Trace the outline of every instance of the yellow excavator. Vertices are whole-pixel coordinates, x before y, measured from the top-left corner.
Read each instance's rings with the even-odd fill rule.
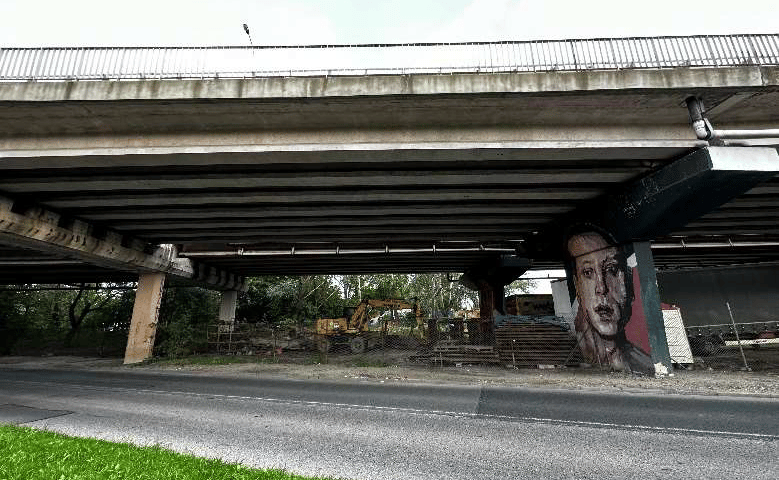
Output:
[[[321,318],[316,320],[314,339],[318,350],[323,353],[328,351],[335,345],[342,344],[348,344],[353,353],[362,353],[375,346],[386,331],[369,331],[369,322],[383,311],[390,310],[394,311],[408,309],[414,312],[418,326],[423,326],[421,311],[417,303],[398,299],[363,299],[351,312],[347,312],[344,317],[336,318]],[[387,323],[385,322],[383,328],[386,329]]]

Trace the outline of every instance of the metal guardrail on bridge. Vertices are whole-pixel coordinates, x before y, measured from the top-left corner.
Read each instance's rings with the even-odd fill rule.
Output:
[[[86,47],[0,48],[0,81],[87,80],[114,79],[236,78],[259,77],[434,73],[571,71],[648,68],[705,67],[779,64],[779,34],[645,37],[568,40],[346,45],[167,47]]]

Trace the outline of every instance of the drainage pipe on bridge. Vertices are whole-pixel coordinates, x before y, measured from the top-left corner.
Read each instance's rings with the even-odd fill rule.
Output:
[[[743,130],[720,130],[714,129],[709,120],[705,118],[705,111],[704,106],[700,98],[694,96],[690,96],[685,100],[691,118],[693,130],[694,130],[698,139],[705,140],[711,144],[716,143],[722,144],[721,141],[727,139],[756,139],[779,138],[779,129]]]

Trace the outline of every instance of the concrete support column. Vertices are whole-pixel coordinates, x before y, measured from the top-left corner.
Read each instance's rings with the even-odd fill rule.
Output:
[[[502,314],[505,314],[505,287],[502,283],[496,282],[480,281],[478,284],[479,288],[480,310],[480,314],[482,318],[493,318],[493,311],[497,311]]]
[[[222,291],[221,297],[221,301],[219,313],[219,325],[234,325],[237,302],[237,296],[238,292],[235,290]]]
[[[505,315],[505,300],[504,296],[505,286],[500,281],[493,281],[481,280],[477,282],[479,288],[480,312],[481,321],[479,327],[479,343],[490,344],[494,335],[494,311]]]
[[[578,345],[586,362],[605,367],[641,374],[664,375],[670,373],[672,368],[665,330],[653,259],[649,242],[643,241],[618,243],[606,232],[592,225],[584,225],[578,230],[574,230],[567,242],[569,261],[567,266],[569,286],[576,297],[572,310],[574,327],[578,338]]]
[[[141,362],[152,356],[160,306],[165,278],[165,273],[140,273],[139,278],[124,361],[124,365]]]
[[[480,343],[489,345],[494,343],[494,311],[505,315],[505,286],[512,283],[531,267],[531,261],[523,257],[505,255],[485,263],[476,268],[465,272],[460,278],[461,284],[468,288],[479,292],[479,299],[480,317],[478,339]]]
[[[662,375],[670,373],[672,369],[671,359],[667,341],[658,287],[655,267],[649,242],[633,242],[632,247],[635,263],[633,267],[634,295],[635,293],[633,316],[639,316],[643,315],[646,325],[651,356],[656,375]]]

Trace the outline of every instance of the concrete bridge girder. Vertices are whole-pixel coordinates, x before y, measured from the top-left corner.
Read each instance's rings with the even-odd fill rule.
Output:
[[[776,66],[755,66],[746,65],[735,67],[716,67],[571,71],[547,72],[424,74],[349,76],[269,77],[244,79],[165,80],[111,81],[7,82],[0,84],[0,97],[20,101],[100,101],[165,99],[169,100],[257,98],[332,98],[366,96],[424,95],[506,93],[593,92],[618,89],[627,90],[660,88],[664,89],[685,88],[696,85],[700,88],[760,88],[779,80]]]
[[[140,272],[155,272],[171,275],[194,282],[201,282],[213,288],[224,289],[243,289],[243,279],[239,276],[197,263],[190,259],[177,257],[177,248],[170,244],[156,246],[152,253],[147,253],[144,242],[127,238],[115,232],[106,232],[100,239],[92,234],[94,228],[88,223],[78,220],[69,221],[69,226],[60,226],[60,215],[39,207],[27,208],[24,214],[13,211],[14,201],[5,197],[0,197],[0,240],[4,244],[50,252],[86,263],[98,266]]]

